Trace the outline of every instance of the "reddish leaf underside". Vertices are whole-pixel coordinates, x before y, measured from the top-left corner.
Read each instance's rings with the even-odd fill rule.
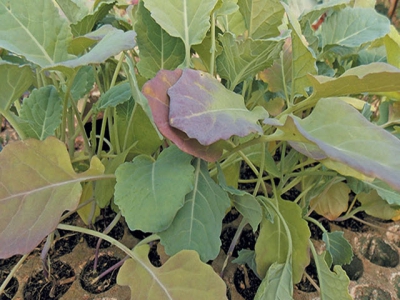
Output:
[[[154,121],[162,134],[167,138],[174,142],[182,151],[203,159],[210,162],[216,161],[222,154],[222,148],[220,143],[215,143],[208,146],[201,145],[196,139],[189,138],[185,132],[170,126],[169,121],[170,100],[167,94],[168,89],[176,83],[182,74],[182,69],[177,69],[173,71],[165,70],[159,71],[155,77],[144,84],[142,91],[148,100],[153,115]]]

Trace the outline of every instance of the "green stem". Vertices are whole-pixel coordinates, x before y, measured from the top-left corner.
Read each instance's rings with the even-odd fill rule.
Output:
[[[210,50],[211,54],[209,70],[210,74],[214,76],[215,62],[216,43],[215,38],[215,24],[216,20],[215,13],[213,13],[211,17],[211,48]]]
[[[7,276],[5,280],[0,287],[0,294],[1,296],[4,292],[7,285],[13,277],[19,268],[28,257],[31,254],[29,253],[28,253],[24,255],[13,268]]]

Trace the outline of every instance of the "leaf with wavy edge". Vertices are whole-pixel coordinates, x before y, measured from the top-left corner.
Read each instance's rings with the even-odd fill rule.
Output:
[[[118,285],[127,286],[131,289],[131,299],[142,300],[152,299],[156,300],[188,300],[186,299],[197,300],[211,299],[220,300],[226,300],[226,287],[224,281],[215,272],[212,267],[200,261],[198,254],[192,250],[184,250],[169,258],[165,264],[159,268],[154,267],[150,262],[148,257],[149,249],[149,245],[142,245],[134,248],[135,257],[141,261],[130,259],[126,260],[118,273],[117,280]]]
[[[80,182],[104,173],[104,167],[96,157],[92,159],[90,169],[83,173],[77,175],[71,165],[69,156],[64,144],[52,136],[43,141],[32,139],[17,142],[7,145],[0,153],[0,243],[0,258],[6,258],[16,254],[25,254],[31,251],[51,232],[56,228],[62,213],[66,210],[74,210],[78,205],[82,190]]]

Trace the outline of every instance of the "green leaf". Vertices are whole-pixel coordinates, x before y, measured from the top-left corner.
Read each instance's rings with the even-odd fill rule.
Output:
[[[354,8],[346,7],[346,8],[327,17],[322,26],[320,31],[322,48],[328,45],[338,45],[348,47],[358,47],[365,43],[373,41],[384,36],[390,32],[390,22],[388,18],[380,14],[374,8]]]
[[[92,31],[96,23],[104,18],[113,7],[116,0],[102,0],[98,5],[94,7],[93,11],[88,14],[85,14],[84,18],[80,19],[77,23],[71,24],[71,29],[74,36],[79,36],[84,35]]]
[[[303,30],[307,23],[311,24],[318,20],[324,13],[330,14],[332,10],[338,11],[343,8],[348,4],[349,4],[350,0],[330,0],[330,1],[317,4],[317,1],[311,1],[311,5],[306,8],[302,10],[300,17],[300,23]],[[287,1],[290,8],[292,9],[291,1]],[[300,3],[303,2],[308,2],[310,1],[295,0]]]
[[[334,220],[339,217],[342,213],[346,211],[348,207],[350,188],[346,184],[342,182],[333,182],[333,184],[329,184],[323,191],[311,200],[310,204],[315,210],[319,214],[323,216],[329,220]]]
[[[277,167],[276,163],[273,158],[269,150],[267,145],[258,143],[260,144],[253,145],[242,150],[242,151],[252,163],[256,166],[260,168],[261,166],[262,157],[263,153],[264,153],[264,171],[268,172],[268,174],[270,174],[276,177],[280,177],[280,172]],[[264,152],[263,151],[262,147],[266,147],[265,148]]]
[[[268,117],[268,113],[261,107],[257,107],[252,111],[247,110],[242,96],[226,89],[221,83],[208,73],[200,71],[188,69],[184,69],[182,75],[176,83],[168,89],[168,94],[170,98],[169,121],[170,125],[186,133],[189,137],[197,140],[203,145],[207,146],[219,140],[226,140],[235,135],[243,137],[255,132],[262,134],[262,129],[258,122],[258,120]]]
[[[307,156],[320,160],[326,165],[344,175],[355,175],[354,170],[370,178],[376,178],[385,182],[395,190],[400,191],[400,182],[396,179],[400,177],[400,140],[382,128],[371,123],[354,108],[341,100],[336,98],[325,98],[319,100],[312,113],[306,118],[301,120],[293,116],[288,116],[284,126],[293,137],[300,139],[305,138],[308,142],[291,142],[292,147]]]
[[[348,264],[352,261],[353,253],[352,248],[350,244],[343,236],[343,232],[339,231],[333,232],[324,232],[322,238],[326,245],[326,249],[330,254],[333,260],[333,265],[339,265]]]
[[[273,263],[269,269],[258,290],[255,296],[254,300],[286,300],[293,299],[293,288],[292,271],[292,267],[290,261],[283,264]]]
[[[397,200],[395,203],[397,207],[393,207],[388,203],[392,203],[380,196],[377,190],[372,190],[368,193],[363,192],[358,195],[358,200],[362,205],[362,207],[367,214],[371,216],[385,220],[389,220],[393,218],[398,215],[398,207],[400,204],[400,194],[397,192]]]
[[[95,81],[95,76],[94,71],[92,66],[82,66],[78,71],[74,78],[73,84],[72,84],[70,92],[73,100],[77,101],[82,98],[87,94],[88,94],[93,87],[93,85]]]
[[[127,101],[132,97],[131,90],[129,82],[125,82],[120,84],[119,84],[111,88],[103,94],[101,96],[98,101],[95,105],[95,110],[98,111],[103,111],[107,108],[110,107],[114,107]]]
[[[261,40],[253,40],[249,38],[243,42],[235,40],[234,36],[227,31],[224,35],[220,36],[220,41],[224,50],[217,58],[217,66],[218,72],[221,77],[230,81],[230,88],[232,91],[235,86],[249,77],[255,76],[260,71],[272,65],[273,61],[278,58],[285,38],[285,36]]]
[[[239,0],[238,2],[240,10],[244,18],[247,28],[249,32],[249,37],[255,39],[264,39],[277,36],[281,33],[280,32],[277,26],[281,25],[284,12],[284,10],[279,0],[263,0],[259,1],[245,0]]]
[[[292,86],[291,89],[292,99],[295,95],[299,94],[305,96],[309,96],[305,90],[310,84],[308,77],[307,79],[308,74],[317,74],[316,59],[314,52],[308,47],[308,42],[304,37],[301,30],[300,25],[295,16],[291,12],[288,6],[283,3],[288,19],[289,23],[289,29],[291,29],[292,62],[291,74],[289,75],[292,79],[291,82]]]
[[[384,37],[384,43],[386,50],[388,63],[398,68],[400,68],[400,58],[398,54],[400,51],[400,34],[397,30],[392,24],[390,27],[390,33]]]
[[[317,268],[318,276],[320,287],[320,294],[322,300],[338,300],[336,299],[350,300],[353,298],[348,294],[348,289],[350,281],[345,272],[340,266],[334,266],[333,273],[330,269],[325,260],[326,250],[320,255],[314,256],[315,263]]]
[[[189,299],[198,300],[211,299],[220,300],[227,299],[226,294],[226,287],[224,281],[215,272],[212,267],[200,261],[198,254],[194,251],[188,250],[184,250],[173,256],[162,266],[159,268],[154,267],[148,259],[149,245],[143,245],[134,248],[135,258],[126,260],[118,273],[117,280],[118,285],[127,286],[131,289],[131,299],[184,300]]]
[[[0,153],[0,176],[2,183],[0,187],[0,244],[0,258],[7,258],[16,254],[26,254],[33,250],[47,235],[55,229],[60,220],[61,214],[66,210],[74,210],[78,205],[82,190],[80,182],[87,180],[103,173],[104,169],[100,161],[94,157],[91,162],[90,169],[84,173],[76,174],[71,165],[69,155],[63,143],[52,136],[43,141],[32,139],[17,142],[7,145]]]
[[[185,0],[170,0],[166,6],[164,0],[145,0],[144,3],[145,7],[151,12],[151,17],[171,36],[180,38],[184,43],[186,51],[186,59],[190,60],[190,55],[188,55],[191,46],[197,44],[201,43],[210,27],[210,15],[218,0],[193,0],[189,1]],[[189,62],[187,60],[185,64],[186,66]]]
[[[190,163],[193,158],[189,155],[180,151],[177,147],[171,146],[162,152],[155,162],[151,157],[144,155],[140,155],[134,158],[133,162],[120,165],[116,171],[116,177],[117,183],[115,187],[114,201],[118,206],[128,225],[131,230],[141,230],[145,232],[158,232],[167,229],[174,219],[177,212],[184,204],[185,195],[193,189],[193,168]]]
[[[283,228],[283,222],[285,222],[289,228],[291,235],[293,248],[293,252],[288,254],[292,256],[292,266],[293,282],[296,283],[300,281],[305,268],[309,263],[308,243],[310,236],[310,232],[306,221],[302,217],[301,209],[296,203],[280,200],[277,206],[284,219],[281,219],[275,214],[273,218],[273,223],[264,218],[261,223],[260,232],[255,246],[257,269],[259,276],[264,277],[270,267],[275,263],[283,264],[287,261],[288,253],[288,238]]]
[[[50,85],[32,91],[29,97],[24,99],[20,112],[19,120],[24,121],[20,124],[23,129],[27,137],[43,140],[49,136],[54,135],[57,128],[61,123],[62,105],[62,101],[55,87]]]
[[[67,47],[72,37],[67,21],[60,16],[52,1],[43,0],[33,1],[18,1],[0,0],[0,22],[2,25],[0,28],[0,47],[21,55],[31,62],[43,67],[68,59]],[[52,26],[43,26],[47,24]]]
[[[233,204],[243,217],[246,218],[249,223],[253,229],[254,232],[257,231],[259,225],[261,221],[263,216],[261,207],[256,198],[250,194],[246,193],[243,195],[233,195],[232,200]]]
[[[257,274],[257,266],[255,260],[255,251],[253,250],[243,249],[238,252],[238,257],[233,260],[232,259],[232,263],[241,264],[247,264],[254,273]]]
[[[310,75],[309,78],[312,84],[314,92],[313,96],[320,98],[353,94],[358,94],[367,92],[374,93],[385,92],[400,91],[400,70],[388,64],[379,62],[356,67],[350,69],[337,78],[333,78],[324,76],[316,76]]]
[[[85,0],[55,0],[67,19],[71,23],[76,23],[85,17],[89,12],[89,10],[87,6],[87,3],[85,3]]]
[[[159,70],[165,69],[170,70],[177,68],[185,59],[185,50],[184,45],[181,39],[171,36],[157,24],[151,16],[149,11],[144,6],[143,1],[140,1],[137,13],[137,20],[135,24],[135,30],[137,33],[137,43],[140,50],[139,55],[140,60],[137,65],[141,75],[147,78],[153,78]]]
[[[26,65],[22,66],[11,64],[1,61],[0,64],[0,112],[3,113],[9,110],[13,102],[17,100],[33,83],[34,78],[30,67]]]
[[[182,74],[182,69],[176,69],[175,71],[161,70],[156,77],[145,83],[143,87],[143,93],[147,99],[153,115],[155,124],[160,131],[164,136],[172,141],[183,151],[210,162],[214,162],[221,156],[222,152],[221,142],[208,146],[201,145],[196,139],[191,139],[182,131],[169,125],[169,112],[170,100],[167,93],[168,89],[177,82]]]
[[[230,207],[230,200],[226,193],[213,181],[208,172],[207,163],[198,158],[194,162],[195,171],[194,188],[186,197],[184,205],[178,212],[171,226],[165,231],[158,233],[165,248],[167,255],[173,255],[184,249],[189,249],[196,250],[199,254],[202,261],[206,262],[215,258],[219,254],[221,244],[220,235],[222,224],[222,219],[224,218],[226,210]],[[176,172],[174,169],[174,175],[176,178]]]
[[[90,64],[97,64],[105,62],[108,58],[116,55],[120,53],[121,51],[130,50],[136,46],[135,39],[136,33],[133,31],[124,31],[116,29],[106,35],[96,46],[91,49],[91,51],[78,58],[71,60],[61,62],[50,67],[47,69],[53,69],[63,71],[67,68],[75,68],[79,66],[84,66]]]

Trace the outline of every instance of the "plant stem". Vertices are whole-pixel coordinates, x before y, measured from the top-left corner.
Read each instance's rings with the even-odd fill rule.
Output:
[[[29,253],[25,254],[18,262],[13,268],[7,276],[6,278],[0,287],[0,294],[1,296],[4,292],[6,287],[11,280],[12,278],[19,268],[28,257],[30,255],[30,251]]]

